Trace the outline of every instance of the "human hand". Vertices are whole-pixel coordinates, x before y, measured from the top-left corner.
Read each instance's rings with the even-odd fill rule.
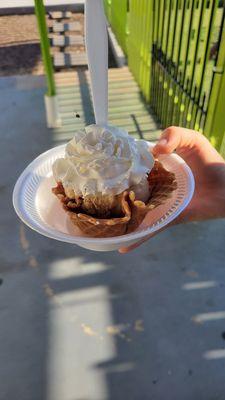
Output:
[[[195,131],[178,127],[168,127],[162,134],[160,139],[153,149],[153,153],[156,158],[160,154],[169,154],[176,150],[177,154],[182,157],[192,170],[195,180],[195,193],[189,205],[173,223],[169,224],[167,227],[175,224],[192,221],[207,220],[207,219],[225,217],[225,161],[220,155],[212,146],[205,136]],[[119,249],[120,253],[127,253],[140,245],[151,237],[160,232],[160,231],[129,247]]]

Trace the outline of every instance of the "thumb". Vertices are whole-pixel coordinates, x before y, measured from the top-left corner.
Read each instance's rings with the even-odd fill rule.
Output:
[[[154,156],[156,157],[160,154],[169,154],[176,150],[176,153],[181,156],[186,160],[186,156],[192,154],[198,155],[198,159],[205,164],[216,161],[220,162],[224,160],[219,154],[213,147],[205,136],[197,131],[191,130],[185,128],[177,127],[172,126],[168,128],[162,133],[161,137],[158,142],[155,146],[152,151]]]
[[[176,150],[178,154],[185,148],[185,150],[190,149],[199,145],[202,140],[206,140],[203,135],[196,131],[178,127],[173,127],[173,126],[166,129],[162,134],[158,142],[153,149],[154,156],[161,154],[169,154]]]

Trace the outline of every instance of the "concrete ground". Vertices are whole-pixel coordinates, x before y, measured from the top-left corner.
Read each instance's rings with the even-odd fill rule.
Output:
[[[0,8],[4,8],[27,7],[33,7],[34,5],[34,1],[32,0],[4,0],[4,3],[0,4]],[[79,4],[83,5],[84,4],[84,0],[75,0],[77,1],[71,0],[45,0],[45,3],[44,1],[45,6],[54,6],[71,5],[75,5]]]
[[[1,211],[0,216],[1,235],[0,254],[0,400],[194,400],[225,400],[225,249],[224,245],[225,221],[221,220],[176,227],[162,233],[137,250],[125,256],[115,253],[93,253],[71,245],[53,241],[39,235],[23,225],[14,213],[11,200],[12,190],[18,176],[27,164],[41,152],[56,144],[55,137],[51,131],[46,128],[43,102],[44,84],[42,78],[34,77],[31,81],[27,79],[6,78],[0,81],[0,133],[1,137],[0,180]]]

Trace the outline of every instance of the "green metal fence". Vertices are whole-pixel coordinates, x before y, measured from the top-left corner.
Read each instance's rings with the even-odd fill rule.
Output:
[[[218,6],[220,2],[213,0],[167,1],[153,2],[153,34],[152,59],[152,86],[150,103],[164,126],[171,125],[178,125],[202,131],[211,136],[214,143],[218,148],[221,144],[215,138],[214,131],[205,130],[209,103],[215,70],[216,58],[217,46],[220,39],[220,30],[224,9]]]
[[[105,0],[110,22],[120,42],[127,52],[129,66],[141,88],[143,95],[150,104],[164,127],[170,125],[179,125],[198,130],[204,132],[218,149],[225,145],[225,121],[223,108],[225,104],[225,1],[215,0]],[[126,33],[121,41],[122,24],[126,25]],[[114,7],[118,9],[115,17]],[[127,17],[123,16],[126,8]]]
[[[129,12],[128,14],[129,1],[127,0],[106,0],[104,1],[105,7],[105,9],[108,20],[110,23],[116,36],[118,41],[125,53],[126,55],[127,53],[127,37],[129,33],[128,28],[128,20]]]

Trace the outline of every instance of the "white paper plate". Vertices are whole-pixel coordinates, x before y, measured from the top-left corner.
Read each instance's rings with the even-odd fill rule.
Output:
[[[135,232],[126,235],[108,238],[93,238],[85,236],[71,222],[56,196],[50,190],[56,185],[52,175],[52,165],[55,160],[64,155],[65,144],[46,151],[29,164],[17,180],[13,193],[13,204],[16,212],[23,222],[36,231],[45,236],[61,241],[76,244],[85,248],[97,251],[109,251],[118,249],[122,247],[130,245],[150,234],[162,228],[176,218],[186,207],[189,203],[193,195],[194,189],[194,180],[192,172],[182,158],[174,154],[163,157],[163,163],[164,167],[175,173],[178,187],[173,193],[171,198],[166,201],[163,205],[148,213],[143,222]],[[151,148],[153,144],[147,142]]]

